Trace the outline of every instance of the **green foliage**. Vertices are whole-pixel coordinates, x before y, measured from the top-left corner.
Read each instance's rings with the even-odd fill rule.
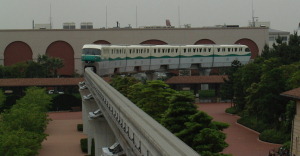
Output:
[[[237,122],[249,128],[261,133],[263,130],[267,129],[272,126],[267,123],[263,122],[263,120],[261,120],[255,117],[251,116],[243,116],[243,117],[237,120]]]
[[[93,137],[92,142],[91,148],[91,152],[90,156],[95,156],[95,142]]]
[[[189,121],[189,117],[197,112],[196,107],[194,104],[194,96],[192,93],[184,91],[179,91],[175,93],[174,93],[170,100],[170,104],[168,108],[164,114],[162,119],[161,122],[163,126],[173,133],[177,133],[184,129],[185,127],[184,123]]]
[[[162,81],[160,80],[157,80],[153,81],[149,81],[145,84],[138,87],[142,87],[140,93],[137,93],[142,95],[140,98],[139,96],[136,104],[143,110],[148,114],[158,121],[160,121],[163,114],[168,108],[169,106],[169,98],[175,91],[169,88],[169,86]]]
[[[280,144],[286,143],[285,142],[290,140],[290,135],[282,132],[275,129],[267,129],[269,130],[265,130],[260,134],[259,139],[263,141],[275,143]]]
[[[1,89],[0,92],[0,113],[2,109],[3,110],[5,108],[5,104],[6,96],[5,96],[3,91]]]
[[[231,108],[228,108],[224,111],[227,113],[232,114],[236,114],[240,111],[236,108],[238,107],[229,107]]]
[[[15,156],[13,155],[28,156],[37,155],[38,151],[41,147],[41,143],[47,136],[44,132],[48,122],[46,111],[49,106],[51,100],[44,90],[36,87],[31,87],[26,90],[26,95],[19,100],[18,99],[16,104],[12,106],[12,108],[3,112],[0,116],[0,155]]]
[[[232,100],[234,97],[234,83],[235,79],[234,74],[241,66],[241,63],[239,61],[235,60],[231,63],[231,67],[226,70],[225,73],[228,77],[227,80],[225,77],[224,80],[224,84],[221,85],[221,89],[220,94],[221,92],[221,97],[224,99],[228,99]]]
[[[57,70],[63,67],[63,62],[62,60],[58,58],[54,58],[44,55],[39,55],[37,61],[38,62],[30,61],[24,62],[13,64],[15,65],[7,66],[0,66],[0,77],[3,78],[32,78],[51,77],[57,77]]]
[[[118,76],[114,76],[110,84],[117,90],[125,96],[128,97],[129,91],[130,93],[130,89],[129,87],[139,82],[138,80],[133,77],[129,77],[129,76],[124,77],[117,75]]]
[[[52,99],[50,95],[46,94],[46,90],[41,88],[35,87],[28,87],[25,92],[25,96],[18,100],[17,99],[17,104],[20,104],[15,107],[22,106],[21,104],[26,104],[26,106],[31,104],[39,108],[41,111],[46,112],[47,112],[50,107],[51,101]]]
[[[201,98],[205,98],[203,99],[207,98],[210,98],[215,97],[215,90],[199,90],[199,97]]]
[[[77,124],[77,131],[78,131],[82,132],[83,130],[83,124]]]
[[[224,141],[226,137],[227,136],[223,133],[215,129],[207,128],[205,128],[201,130],[200,131],[195,137],[193,141],[193,145],[196,146],[195,149],[197,152],[201,154],[201,152],[206,151],[212,152],[215,153],[222,152],[224,148],[228,147],[228,144]]]
[[[0,133],[0,155],[11,156],[30,156],[37,155],[38,151],[41,147],[41,142],[45,137],[45,135],[28,131],[26,131],[22,129],[18,129],[16,130],[8,130],[10,131],[4,130],[6,131],[1,130]]]
[[[300,87],[300,38],[296,33],[290,36],[289,44],[283,42],[282,38],[278,36],[277,43],[273,45],[273,48],[270,48],[266,45],[263,50],[261,57],[256,58],[254,61],[237,69],[233,67],[227,73],[233,89],[227,86],[226,82],[223,87],[225,89],[220,93],[229,92],[233,92],[233,97],[234,107],[232,109],[228,109],[227,111],[236,113],[241,115],[241,119],[238,120],[238,122],[259,132],[267,131],[262,134],[263,138],[267,138],[271,142],[273,136],[275,141],[276,139],[275,135],[270,135],[274,133],[274,131],[282,133],[277,135],[285,138],[290,135],[292,122],[295,114],[295,103],[280,95],[281,93],[294,88]],[[274,129],[271,131],[267,129]]]
[[[206,151],[210,152],[215,153],[221,152],[222,150],[228,146],[228,145],[225,141],[226,135],[219,130],[221,130],[229,126],[228,124],[217,122],[212,122],[212,117],[208,116],[205,112],[199,111],[195,114],[189,117],[190,121],[185,123],[186,128],[181,131],[180,132],[175,134],[177,136],[195,150],[201,154]]]
[[[148,81],[145,83],[139,82],[127,87],[126,84],[130,84],[127,78],[124,83],[122,77],[118,77],[113,80],[112,85],[119,89],[124,90],[121,92],[127,93],[128,98],[148,114],[158,121],[177,136],[194,149],[201,153],[208,153],[214,156],[226,156],[223,154],[218,153],[228,146],[225,142],[225,134],[220,131],[229,126],[228,124],[219,122],[212,121],[212,117],[203,112],[199,112],[194,104],[194,96],[191,92],[185,91],[176,91],[168,88],[170,87],[162,81],[158,80],[154,81]],[[204,149],[207,151],[200,151]]]
[[[86,138],[84,138],[80,140],[81,150],[82,152],[87,153],[88,151],[88,139]]]

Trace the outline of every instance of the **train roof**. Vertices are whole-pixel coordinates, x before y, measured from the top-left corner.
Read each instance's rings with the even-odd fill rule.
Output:
[[[152,47],[163,48],[180,47],[217,47],[246,47],[246,45],[237,44],[227,45],[223,44],[219,45],[215,44],[206,44],[190,45],[149,45],[145,44],[141,45],[125,45],[127,44],[121,45],[123,44],[118,45],[96,44],[86,44],[82,47],[85,48],[95,48],[112,47],[118,48],[125,47],[137,48],[148,47]]]

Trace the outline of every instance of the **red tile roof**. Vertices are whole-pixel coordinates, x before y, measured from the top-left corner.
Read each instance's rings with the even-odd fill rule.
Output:
[[[296,89],[291,90],[281,93],[282,96],[284,96],[296,99],[300,99],[300,88],[296,88]]]
[[[0,87],[8,87],[27,86],[69,86],[78,85],[79,81],[80,82],[85,80],[82,78],[13,78],[11,79],[0,79]]]
[[[211,76],[175,76],[165,81],[168,84],[203,84],[220,83],[224,83],[224,78],[227,78],[227,76],[223,75],[213,75]]]

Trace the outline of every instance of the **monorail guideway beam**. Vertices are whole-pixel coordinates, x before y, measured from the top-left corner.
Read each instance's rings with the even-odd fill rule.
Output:
[[[170,132],[152,118],[121,94],[113,88],[100,77],[91,70],[87,68],[85,71],[85,81],[88,88],[102,113],[122,147],[126,155],[161,156],[161,155],[168,156],[198,156],[199,154],[192,149]]]

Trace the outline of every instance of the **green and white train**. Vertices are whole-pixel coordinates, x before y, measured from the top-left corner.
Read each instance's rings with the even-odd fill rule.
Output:
[[[82,49],[82,55],[81,59],[84,67],[93,67],[99,76],[117,73],[121,73],[143,71],[156,71],[164,69],[187,69],[196,67],[199,68],[225,67],[230,66],[232,61],[239,60],[243,65],[249,62],[251,55],[250,49],[245,45],[111,45],[89,44],[85,44]]]

